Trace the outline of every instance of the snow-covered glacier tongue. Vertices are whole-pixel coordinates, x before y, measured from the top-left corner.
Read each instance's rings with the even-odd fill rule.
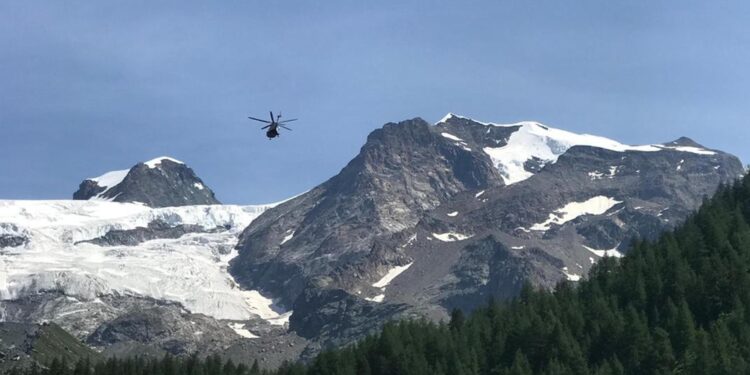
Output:
[[[106,296],[130,296],[178,303],[191,313],[202,314],[221,320],[244,320],[260,318],[271,324],[284,324],[290,313],[275,307],[272,299],[255,291],[241,289],[227,271],[228,262],[238,254],[234,249],[238,235],[250,222],[271,206],[206,205],[154,208],[135,203],[119,203],[96,200],[82,201],[0,201],[0,221],[5,232],[23,234],[27,242],[0,248],[0,299],[6,301],[51,291],[61,293],[70,299],[85,302],[97,301]],[[154,222],[164,223],[168,226],[189,226],[194,230],[176,238],[160,238],[143,241],[134,246],[117,245],[101,246],[86,241],[101,237],[112,231],[126,231],[145,227]]]

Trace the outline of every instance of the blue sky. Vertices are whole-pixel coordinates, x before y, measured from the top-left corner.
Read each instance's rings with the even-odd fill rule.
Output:
[[[538,121],[567,130],[607,136],[629,144],[664,142],[686,135],[709,147],[731,152],[750,162],[748,88],[750,84],[750,2],[659,1],[390,1],[368,2],[335,1],[117,2],[3,1],[0,10],[0,199],[68,199],[81,180],[164,154],[186,161],[226,203],[261,203],[282,199],[306,190],[334,175],[357,153],[369,132],[385,123],[419,116],[434,123],[448,111],[492,122]],[[263,116],[269,109],[300,118],[293,130],[270,142],[247,115]]]

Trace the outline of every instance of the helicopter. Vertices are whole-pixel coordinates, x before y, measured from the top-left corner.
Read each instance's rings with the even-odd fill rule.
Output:
[[[269,140],[279,136],[278,127],[282,127],[283,128],[291,131],[292,129],[288,128],[283,124],[298,120],[296,119],[292,119],[281,121],[280,120],[282,116],[280,112],[274,119],[274,115],[272,111],[270,111],[270,121],[248,116],[249,119],[261,122],[268,124],[260,129],[267,129],[266,134]]]

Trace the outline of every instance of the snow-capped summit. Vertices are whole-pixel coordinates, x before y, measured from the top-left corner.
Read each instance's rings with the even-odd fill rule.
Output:
[[[676,141],[665,144],[655,144],[635,146],[627,145],[604,137],[586,134],[579,134],[553,128],[537,122],[527,121],[509,124],[500,124],[483,122],[449,113],[436,123],[436,125],[447,125],[471,122],[494,128],[504,128],[512,131],[509,137],[493,140],[495,144],[487,145],[481,149],[492,159],[493,164],[498,168],[507,186],[527,179],[533,175],[535,171],[547,164],[555,163],[558,157],[574,146],[589,146],[619,152],[633,151],[644,152],[656,152],[669,150],[694,153],[704,155],[712,155],[716,152],[704,148],[691,140],[683,137]],[[487,134],[492,131],[488,127]]]
[[[216,204],[220,203],[215,197],[213,193],[193,171],[184,163],[171,157],[163,156],[145,162],[139,163],[128,170],[120,170],[108,172],[100,176],[84,180],[72,197],[78,200],[102,200],[118,202],[138,202],[153,207],[183,206],[187,205]]]
[[[160,156],[162,157],[155,158],[146,162],[142,163],[148,166],[150,168],[155,168],[161,165],[162,161],[166,160],[179,164],[184,164],[183,162],[173,158],[166,156]]]

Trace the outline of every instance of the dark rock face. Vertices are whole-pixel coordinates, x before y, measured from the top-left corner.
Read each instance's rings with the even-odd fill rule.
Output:
[[[168,158],[164,158],[146,163],[140,163],[130,169],[122,181],[113,186],[105,188],[101,187],[95,181],[87,180],[81,183],[78,191],[73,194],[74,199],[84,200],[93,198],[106,199],[118,202],[139,202],[152,207],[162,207],[209,204],[220,204],[214,194],[192,170],[184,164]]]
[[[361,338],[374,333],[384,324],[406,309],[406,305],[391,304],[381,305],[377,303],[369,302],[354,296],[341,289],[331,289],[309,288],[302,293],[293,306],[295,311],[290,320],[290,329],[301,336],[321,343],[323,347],[334,347],[346,344],[353,338]]]
[[[0,237],[0,248],[11,247],[18,247],[23,245],[28,242],[28,238],[21,236],[6,234],[2,234]]]
[[[87,200],[91,198],[96,196],[107,189],[98,185],[97,182],[90,180],[83,180],[79,186],[79,188],[73,195],[73,200]]]
[[[212,230],[207,230],[199,225],[184,225],[170,226],[168,223],[158,220],[149,223],[147,227],[138,227],[134,229],[126,230],[111,230],[103,236],[90,240],[80,241],[86,243],[92,243],[101,246],[134,246],[146,241],[157,239],[173,239],[178,238],[188,233],[214,233],[228,228],[216,228]]]
[[[148,348],[151,353],[168,353],[174,355],[186,355],[206,349],[206,344],[217,348],[237,341],[241,338],[226,325],[208,317],[184,312],[178,306],[170,305],[159,305],[131,311],[113,320],[103,324],[88,337],[87,344],[97,347],[108,347],[118,344],[109,351],[117,350],[129,346],[139,347],[143,349]]]
[[[464,310],[471,310],[476,307],[487,303],[490,297],[500,300],[511,298],[517,295],[527,281],[538,284],[557,279],[557,272],[546,272],[545,268],[538,266],[550,264],[557,270],[565,266],[563,261],[550,255],[539,249],[533,248],[526,251],[513,251],[497,240],[492,236],[487,236],[466,246],[451,271],[456,278],[454,282],[443,285],[440,292],[443,304],[450,309],[457,308]]]
[[[434,130],[440,134],[447,133],[458,137],[461,141],[453,142],[460,144],[462,143],[476,151],[481,152],[484,147],[501,147],[507,145],[511,135],[520,129],[520,125],[510,126],[487,126],[466,118],[456,116],[452,116],[446,120],[435,125]]]
[[[530,177],[507,186],[485,149],[496,149],[510,144],[513,135],[527,125],[492,126],[453,116],[433,127],[418,119],[386,125],[372,133],[360,153],[338,175],[305,194],[265,212],[244,231],[238,244],[239,256],[233,260],[230,271],[243,286],[266,291],[294,310],[289,328],[325,346],[343,344],[368,333],[369,329],[397,316],[422,316],[444,320],[452,307],[470,310],[492,298],[506,298],[516,295],[527,280],[539,287],[551,288],[561,280],[579,280],[601,256],[625,253],[634,238],[652,238],[680,222],[722,183],[731,182],[744,172],[740,161],[732,155],[708,149],[686,138],[641,149],[623,148],[617,151],[598,147],[565,145],[566,139],[540,139],[557,157],[553,161],[534,156],[522,161],[522,168]],[[387,283],[380,280],[398,266],[402,270]],[[550,131],[546,126],[534,124],[539,132]]]
[[[142,355],[161,356],[168,353],[175,355],[190,355],[194,353],[210,354],[235,344],[243,338],[235,333],[226,323],[201,314],[193,314],[185,311],[180,304],[122,295],[103,296],[97,301],[80,301],[55,292],[46,292],[11,301],[3,301],[3,316],[6,320],[27,323],[45,321],[53,321],[76,336],[74,340],[102,350],[104,355],[122,357],[132,355]]]
[[[284,303],[290,306],[310,279],[328,276],[337,268],[355,263],[372,253],[375,238],[391,235],[414,226],[425,212],[434,208],[462,191],[480,189],[500,183],[499,175],[489,160],[481,155],[454,146],[449,140],[435,133],[429,124],[419,118],[395,124],[391,123],[372,133],[360,153],[339,174],[308,193],[270,210],[270,214],[256,219],[242,234],[238,248],[241,255],[232,262],[231,269],[237,280],[246,287],[263,290],[280,297]]]
[[[4,300],[0,305],[5,320],[22,323],[26,326],[33,327],[33,322],[54,322],[73,336],[72,340],[79,344],[84,343],[97,349],[105,357],[115,357],[146,356],[161,357],[166,354],[203,356],[216,353],[249,366],[257,359],[262,367],[277,368],[283,361],[298,358],[309,345],[307,340],[287,331],[283,326],[272,326],[259,319],[239,322],[218,320],[208,316],[187,312],[180,304],[126,295],[105,295],[93,301],[78,300],[53,290],[13,300]],[[229,323],[235,323],[262,337],[249,339],[239,335],[229,327]],[[8,337],[0,323],[0,351]]]
[[[0,249],[5,248],[10,248],[19,247],[27,244],[29,240],[28,235],[25,231],[14,224],[8,223],[0,223]]]

